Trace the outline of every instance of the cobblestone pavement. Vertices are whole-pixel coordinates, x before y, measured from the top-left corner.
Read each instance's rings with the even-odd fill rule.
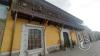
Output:
[[[59,51],[45,56],[100,56],[100,41],[96,41],[98,42],[93,42],[91,45],[90,49],[86,51],[84,51],[80,49],[77,47],[73,49],[66,49],[66,51]]]

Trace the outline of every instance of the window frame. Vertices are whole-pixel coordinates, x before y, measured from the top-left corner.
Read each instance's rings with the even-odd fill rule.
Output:
[[[41,52],[44,50],[44,44],[45,46],[44,41],[45,41],[44,36],[44,26],[39,25],[27,24],[23,24],[22,29],[21,44],[20,47],[21,48],[20,51],[20,56],[24,55],[25,56],[27,52],[27,54],[29,54]],[[41,44],[42,42],[42,47],[37,49],[29,50],[28,50],[27,46],[28,48],[28,41],[27,37],[28,39],[27,33],[28,35],[27,30],[27,29],[34,28],[32,27],[42,29],[42,39],[41,37],[42,41]],[[26,36],[25,37],[25,35],[26,35]]]
[[[30,38],[29,35],[33,35],[29,33],[29,31],[28,32],[28,51],[29,50],[40,48],[42,48],[42,30],[38,29],[32,29],[34,28],[30,29],[27,30],[31,30],[39,30],[40,32],[40,37],[41,35],[40,42],[41,43],[40,46],[41,47],[34,47],[34,45],[39,45],[39,44],[35,44],[37,43],[33,44],[31,44],[35,42],[33,42],[32,38],[33,39],[35,40],[36,39],[31,37],[31,39],[29,39]],[[30,44],[32,49],[29,48],[29,46]],[[32,42],[29,43],[29,40],[31,40]],[[32,48],[32,46],[33,46],[33,47]]]

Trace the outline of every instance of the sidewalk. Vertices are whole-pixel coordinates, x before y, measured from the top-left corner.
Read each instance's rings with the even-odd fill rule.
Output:
[[[66,56],[66,55],[65,51],[59,51],[57,52],[56,52],[46,55],[47,56]]]
[[[84,51],[78,48],[79,47],[72,49],[66,49],[66,51],[60,51],[46,55],[47,56],[100,56],[100,41],[96,41],[98,42],[93,42],[91,45],[90,49],[86,51]]]

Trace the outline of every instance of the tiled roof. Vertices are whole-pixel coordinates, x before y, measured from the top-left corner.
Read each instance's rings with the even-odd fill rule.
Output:
[[[67,12],[66,12],[55,6],[50,3],[43,0],[18,0],[20,1],[16,0],[13,2],[13,6],[12,11],[15,11],[30,15],[30,16],[34,16],[39,17],[43,19],[47,19],[47,20],[55,22],[66,26],[67,24],[67,26],[71,26],[71,27],[79,29],[83,29],[82,25],[81,24],[83,21],[72,15]]]

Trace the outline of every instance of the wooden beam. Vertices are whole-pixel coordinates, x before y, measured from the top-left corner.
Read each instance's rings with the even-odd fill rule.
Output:
[[[17,16],[17,12],[15,12],[14,17],[14,21],[12,31],[11,42],[10,52],[10,56],[12,56],[13,46],[14,38],[16,26]]]
[[[48,20],[45,20],[44,27],[44,42],[43,40],[44,44],[44,56],[46,56],[46,38],[45,34],[46,32],[46,28],[48,25]]]

